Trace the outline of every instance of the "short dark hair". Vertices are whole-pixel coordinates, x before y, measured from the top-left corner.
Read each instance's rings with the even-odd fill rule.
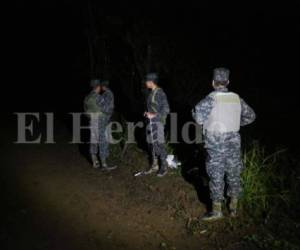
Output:
[[[214,86],[217,87],[226,87],[228,85],[228,81],[214,81]]]

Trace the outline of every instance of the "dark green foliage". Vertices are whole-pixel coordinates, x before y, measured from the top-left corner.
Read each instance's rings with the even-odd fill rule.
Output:
[[[244,169],[242,174],[243,196],[242,194],[241,204],[242,208],[248,212],[254,217],[265,216],[273,209],[284,206],[290,206],[290,200],[291,192],[288,181],[289,174],[280,163],[280,158],[284,157],[284,150],[278,151],[270,155],[266,154],[265,149],[257,143],[253,143],[249,149],[245,151],[243,155]]]

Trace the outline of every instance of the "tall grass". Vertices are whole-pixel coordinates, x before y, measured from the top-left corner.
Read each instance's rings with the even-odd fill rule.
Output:
[[[280,163],[280,158],[284,157],[285,150],[281,150],[269,155],[265,153],[265,149],[257,143],[254,143],[244,152],[243,157],[244,168],[242,174],[242,181],[243,191],[241,199],[241,204],[242,208],[253,216],[258,218],[259,217],[268,215],[272,210],[284,205],[289,205],[290,191],[288,185],[288,177],[285,173],[284,167]]]

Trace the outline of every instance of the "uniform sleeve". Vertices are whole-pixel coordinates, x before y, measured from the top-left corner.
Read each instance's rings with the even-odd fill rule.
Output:
[[[195,121],[200,125],[202,125],[208,118],[213,108],[214,102],[214,98],[209,95],[208,95],[197,104],[192,112],[192,115]]]
[[[165,118],[170,113],[170,109],[166,94],[165,95],[164,91],[159,91],[156,96],[155,99],[157,100],[154,100],[158,103],[157,108],[157,114],[158,118]]]
[[[240,100],[241,102],[241,126],[243,126],[247,125],[251,123],[256,119],[256,115],[253,109],[241,98]]]
[[[100,107],[102,112],[108,114],[112,114],[114,107],[114,98],[113,94],[110,90],[106,90],[102,95],[98,95],[96,101],[97,105]]]

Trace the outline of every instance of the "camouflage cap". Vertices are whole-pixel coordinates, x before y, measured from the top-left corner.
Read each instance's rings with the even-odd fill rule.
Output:
[[[230,73],[229,69],[223,68],[216,68],[215,70],[214,68],[213,76],[213,80],[219,82],[224,82],[229,81],[229,77]]]
[[[156,73],[148,73],[145,78],[145,81],[152,81],[157,83],[159,78],[158,79],[158,74]]]
[[[92,79],[90,83],[91,88],[92,87],[97,87],[95,86],[100,85],[100,81],[101,83],[100,79]]]

